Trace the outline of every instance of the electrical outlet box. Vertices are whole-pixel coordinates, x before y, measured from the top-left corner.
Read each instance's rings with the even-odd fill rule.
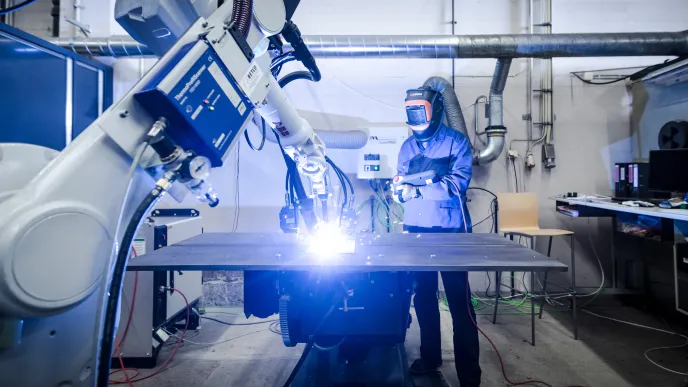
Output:
[[[368,140],[365,146],[359,150],[358,156],[357,177],[360,179],[390,179],[397,174],[397,165],[398,155],[402,145],[408,137],[408,127],[400,127],[368,128]]]

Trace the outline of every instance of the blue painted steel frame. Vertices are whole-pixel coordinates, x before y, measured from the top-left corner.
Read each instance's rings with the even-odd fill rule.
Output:
[[[35,144],[61,151],[66,145],[68,135],[71,131],[70,141],[83,131],[104,111],[113,103],[113,71],[111,67],[51,44],[37,37],[0,22],[0,115],[3,119],[0,129],[0,142],[17,142]],[[68,81],[71,81],[71,93],[68,93]],[[67,113],[67,106],[71,106],[70,113]],[[67,124],[71,115],[71,127]],[[67,69],[71,68],[69,75]]]

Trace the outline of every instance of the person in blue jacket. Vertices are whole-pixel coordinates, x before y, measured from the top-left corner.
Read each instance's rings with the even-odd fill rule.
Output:
[[[466,202],[466,192],[472,176],[472,152],[469,140],[463,134],[442,124],[444,108],[441,95],[429,87],[416,89],[408,90],[405,104],[409,125],[413,134],[403,144],[399,153],[397,171],[398,175],[408,175],[433,170],[438,174],[439,181],[425,186],[417,187],[406,184],[394,199],[404,204],[404,230],[410,233],[449,233],[472,232],[472,225]],[[474,324],[475,313],[471,303],[467,272],[441,272],[448,303],[453,322],[453,337],[456,371],[462,387],[476,387],[480,385],[481,371],[479,364],[479,351],[478,330]],[[414,305],[421,333],[421,357],[413,362],[409,370],[413,374],[424,374],[435,372],[442,364],[440,317],[438,298],[438,272],[415,272],[416,285]]]

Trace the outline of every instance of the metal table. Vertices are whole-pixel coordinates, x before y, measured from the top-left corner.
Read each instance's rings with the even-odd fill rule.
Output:
[[[494,234],[406,234],[400,233],[376,235],[368,234],[357,238],[354,253],[339,254],[326,257],[307,253],[304,244],[295,234],[271,233],[205,233],[167,247],[153,251],[130,261],[127,270],[132,271],[165,271],[236,270],[240,271],[263,270],[301,271],[306,270],[329,270],[363,272],[388,271],[523,271],[527,272],[568,271],[567,266],[551,258]]]
[[[354,252],[327,256],[307,253],[303,239],[294,234],[272,233],[206,233],[146,254],[130,261],[127,270],[134,271],[185,271],[218,270],[298,272],[302,271],[332,273],[443,271],[520,271],[529,272],[568,271],[566,265],[496,234],[368,234],[356,237]],[[349,385],[400,386],[409,387],[414,385],[406,372],[406,359],[404,347],[403,343],[388,347],[376,347],[365,362],[358,364],[339,364],[336,351],[310,351],[292,386],[315,387]],[[532,321],[534,330],[535,308],[532,302]],[[371,384],[364,383],[369,378],[377,380]]]

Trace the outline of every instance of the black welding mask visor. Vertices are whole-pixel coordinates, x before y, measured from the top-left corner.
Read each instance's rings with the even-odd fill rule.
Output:
[[[420,141],[426,141],[433,137],[440,125],[442,120],[443,106],[443,101],[439,93],[429,88],[408,89],[405,101],[405,108],[407,116],[407,124],[412,130],[414,137]]]

